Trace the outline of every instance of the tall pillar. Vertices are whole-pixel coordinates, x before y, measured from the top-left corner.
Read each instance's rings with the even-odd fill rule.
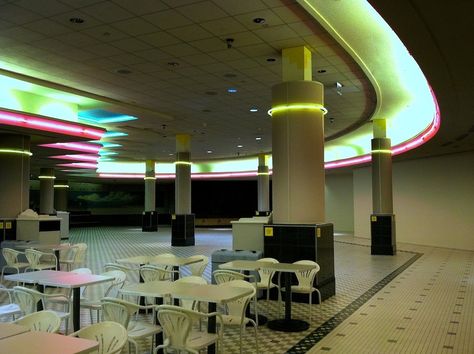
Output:
[[[392,255],[396,254],[395,216],[393,213],[392,172],[392,163],[391,140],[386,137],[386,119],[373,119],[373,138],[371,142],[372,148],[372,191],[373,213],[371,216],[371,236],[372,240],[371,253],[375,255]]]
[[[262,214],[264,215],[270,211],[269,185],[269,169],[267,164],[268,156],[264,154],[259,154],[258,159],[258,164],[259,162],[258,169],[257,177],[258,189],[258,215]]]
[[[56,180],[54,183],[54,206],[55,210],[60,211],[67,211],[68,207],[68,192],[69,188],[68,181],[66,180]]]
[[[0,218],[16,218],[20,213],[29,208],[29,188],[30,166],[30,137],[21,135],[9,134],[0,134],[0,166],[1,171],[0,176]]]
[[[54,214],[54,184],[55,174],[53,168],[41,168],[39,177],[40,183],[40,205],[39,214]]]
[[[146,232],[157,231],[158,220],[158,216],[156,210],[156,188],[155,165],[155,160],[146,160],[145,165],[145,175],[144,179],[145,187],[145,211],[143,212],[142,227],[142,231]]]
[[[194,214],[191,214],[191,168],[190,151],[191,137],[187,134],[178,134],[176,137],[176,154],[175,169],[176,173],[175,182],[175,213],[172,217],[172,246],[190,246],[195,244],[194,239]]]
[[[303,259],[315,261],[322,266],[314,285],[320,292],[323,300],[335,294],[333,225],[325,221],[324,125],[324,84],[312,80],[311,52],[305,47],[296,47],[282,50],[282,74],[283,82],[274,86],[272,90],[272,152],[273,156],[272,195],[273,224],[264,227],[264,256],[275,258],[282,262],[292,262]],[[303,321],[293,320],[291,324],[271,321],[267,324],[269,328],[280,330],[296,329],[301,330],[307,329],[309,324]],[[292,294],[293,300],[302,301],[297,294]],[[313,301],[318,303],[318,297],[313,295]]]

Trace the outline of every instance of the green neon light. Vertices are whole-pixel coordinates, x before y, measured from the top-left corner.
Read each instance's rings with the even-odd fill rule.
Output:
[[[306,104],[297,104],[281,105],[273,107],[268,112],[268,113],[271,117],[274,113],[278,113],[290,110],[318,110],[322,111],[324,115],[328,113],[328,111],[323,105],[319,104],[309,104],[304,103]]]
[[[24,150],[6,149],[0,149],[0,153],[15,154],[19,154],[28,156],[32,156],[33,155],[30,151]]]
[[[392,154],[392,151],[387,149],[379,149],[375,150],[372,150],[372,153],[377,153],[388,154]]]
[[[186,161],[177,161],[173,163],[176,165],[187,165],[191,166],[192,164],[192,162]]]
[[[57,184],[58,185],[54,185],[54,188],[69,188],[69,185]]]
[[[144,180],[156,180],[156,177],[146,176],[148,177],[144,177]]]
[[[56,179],[56,178],[55,176],[51,176],[41,175],[43,176],[38,176],[38,179]]]
[[[258,171],[257,176],[264,175],[270,175],[270,173],[268,172],[259,172]]]

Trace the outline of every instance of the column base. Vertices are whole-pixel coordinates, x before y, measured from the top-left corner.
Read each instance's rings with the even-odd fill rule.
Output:
[[[371,214],[371,255],[396,255],[396,245],[395,214]]]
[[[153,232],[158,230],[158,213],[155,211],[144,211],[142,215],[142,231],[145,232]]]
[[[195,214],[178,214],[176,215],[172,215],[171,225],[172,229],[171,246],[195,246],[195,236],[194,238],[195,230]]]
[[[334,239],[333,224],[327,223],[323,224],[272,224],[264,225],[264,257],[273,257],[281,262],[290,263],[300,260],[312,260],[318,263],[321,268],[314,281],[314,286],[320,290],[322,301],[336,294],[335,293],[334,258]],[[308,303],[308,294],[302,294],[292,293],[292,301]],[[316,304],[319,303],[317,293],[313,291],[312,298],[312,303]],[[292,283],[297,284],[296,277],[292,275]],[[270,296],[273,298],[272,291]]]

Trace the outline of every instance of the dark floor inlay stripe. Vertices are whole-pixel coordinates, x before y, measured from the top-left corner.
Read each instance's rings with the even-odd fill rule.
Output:
[[[358,298],[320,326],[287,351],[288,354],[294,354],[301,353],[302,348],[310,349],[340,324],[374,296],[411,265],[420,258],[424,254],[415,252],[403,251],[401,252],[412,253],[414,257],[412,257],[402,265],[373,286]],[[407,319],[412,319],[408,317]]]

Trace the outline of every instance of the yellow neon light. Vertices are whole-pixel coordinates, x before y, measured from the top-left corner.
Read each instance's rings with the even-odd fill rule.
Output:
[[[5,149],[0,149],[0,153],[7,153],[20,154],[30,156],[34,155],[29,151],[25,150]]]
[[[268,113],[271,117],[275,112],[281,112],[289,110],[320,110],[324,113],[322,114],[324,115],[328,113],[328,111],[323,105],[319,104],[291,104],[287,105],[281,105],[274,107],[271,108],[268,112]]]
[[[38,176],[39,179],[56,179],[56,177],[54,176]]]
[[[259,172],[258,171],[257,176],[262,175],[270,175],[270,173],[268,172]]]
[[[192,165],[192,163],[188,161],[177,161],[173,164],[178,165]]]
[[[146,176],[148,177],[144,177],[144,180],[156,180],[156,177]]]
[[[57,184],[58,185],[54,185],[54,188],[69,188],[69,185]]]
[[[372,150],[372,153],[383,153],[392,154],[392,151],[387,149],[378,149],[376,150]]]

